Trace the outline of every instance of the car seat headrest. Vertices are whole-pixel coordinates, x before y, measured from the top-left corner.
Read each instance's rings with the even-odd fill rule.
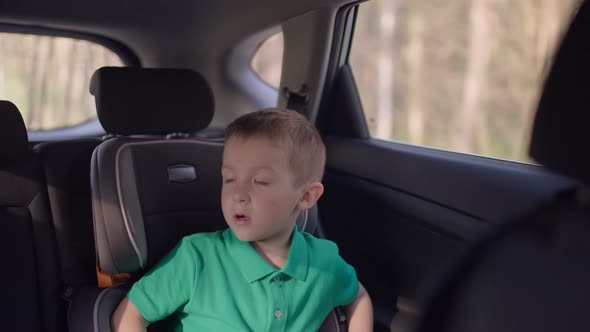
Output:
[[[162,135],[173,133],[190,133],[206,128],[212,120],[214,109],[214,100],[212,90],[204,78],[197,72],[187,69],[138,68],[127,67],[101,67],[93,74],[90,84],[90,91],[95,97],[98,119],[107,133],[118,135],[131,135],[135,134]]]
[[[22,117],[17,107],[9,101],[0,100],[0,160],[17,160],[28,152],[28,139],[26,127]]]
[[[533,128],[530,150],[530,155],[539,163],[555,171],[575,178],[586,184],[590,184],[590,157],[586,150],[590,144],[590,61],[586,60],[590,57],[590,48],[586,44],[586,39],[590,31],[590,20],[586,17],[590,15],[590,8],[588,3],[584,3],[580,9],[568,32],[563,40],[545,84],[543,93],[541,97]]]

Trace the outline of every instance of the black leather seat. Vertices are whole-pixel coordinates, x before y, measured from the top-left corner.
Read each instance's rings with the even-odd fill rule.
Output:
[[[478,244],[468,256],[452,272],[435,293],[423,316],[418,331],[488,332],[495,331],[511,332],[590,331],[590,320],[587,303],[590,295],[590,158],[587,152],[590,142],[590,118],[588,92],[590,88],[590,49],[587,45],[587,39],[590,34],[590,3],[584,2],[562,44],[545,86],[535,121],[531,146],[531,157],[554,172],[570,176],[579,181],[579,186],[556,194],[554,198],[523,215],[501,225]]]
[[[58,331],[59,277],[58,273],[54,235],[44,182],[39,162],[28,146],[27,132],[22,118],[15,105],[7,101],[0,101],[0,252],[3,268],[0,279],[3,288],[0,303],[0,326],[3,331]]]
[[[59,287],[61,294],[61,299],[58,304],[60,330],[66,330],[69,325],[70,311],[69,304],[77,291],[86,287],[93,287],[97,286],[96,258],[94,246],[94,240],[90,191],[90,161],[93,150],[102,140],[98,138],[86,138],[61,141],[54,141],[37,144],[34,148],[35,153],[39,156],[42,166],[55,233],[58,263],[60,274]]]

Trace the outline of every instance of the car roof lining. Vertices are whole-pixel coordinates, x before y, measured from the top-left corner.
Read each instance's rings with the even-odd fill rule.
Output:
[[[285,49],[281,85],[297,90],[302,83],[310,85],[311,102],[308,113],[313,121],[318,108],[330,52],[334,16],[340,6],[354,2],[349,0],[259,0],[254,3],[235,0],[197,1],[173,1],[165,3],[130,1],[75,2],[60,0],[49,3],[37,0],[24,0],[0,5],[0,23],[31,25],[100,36],[121,43],[135,53],[144,67],[190,68],[203,74],[213,89],[216,107],[211,127],[223,127],[240,114],[276,104],[276,96],[257,98],[251,94],[252,87],[232,78],[228,73],[230,56],[236,47],[244,46],[244,41],[257,34],[282,26],[285,36]],[[278,105],[285,106],[286,100],[279,95]],[[308,28],[305,24],[313,24],[314,30]],[[243,56],[249,52],[238,52]],[[256,47],[251,43],[246,47]],[[245,72],[238,75],[249,75]]]
[[[97,1],[69,1],[61,0],[49,2],[34,0],[23,0],[3,3],[0,7],[0,22],[31,25],[84,32],[117,40],[134,50],[140,57],[144,54],[159,54],[160,59],[166,53],[193,55],[208,53],[212,50],[221,50],[256,32],[278,24],[291,18],[319,8],[340,6],[351,1],[341,0],[312,0],[288,1],[260,0],[256,2],[235,0],[201,1],[173,1],[151,4],[141,1],[117,1],[113,0]],[[158,59],[142,59],[142,62],[155,64]]]

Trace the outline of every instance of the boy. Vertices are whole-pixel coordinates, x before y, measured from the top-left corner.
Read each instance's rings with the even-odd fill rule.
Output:
[[[156,267],[135,284],[113,314],[112,325],[114,331],[144,331],[148,324],[176,313],[180,321],[177,331],[308,331],[317,330],[329,312],[336,306],[346,306],[350,332],[372,330],[372,306],[369,296],[357,279],[354,269],[340,257],[335,244],[298,231],[295,221],[300,212],[312,207],[323,193],[322,177],[325,163],[325,148],[316,128],[298,113],[281,109],[268,109],[241,116],[226,128],[222,170],[222,211],[230,229],[212,233],[200,233],[185,237]]]

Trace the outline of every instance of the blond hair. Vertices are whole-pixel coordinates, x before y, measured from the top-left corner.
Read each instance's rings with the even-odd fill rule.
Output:
[[[247,139],[255,137],[267,138],[272,142],[278,142],[284,144],[288,150],[289,163],[298,183],[310,181],[322,181],[326,157],[325,146],[318,131],[303,115],[291,110],[279,108],[270,108],[243,115],[232,122],[225,130],[225,143],[238,139]]]

